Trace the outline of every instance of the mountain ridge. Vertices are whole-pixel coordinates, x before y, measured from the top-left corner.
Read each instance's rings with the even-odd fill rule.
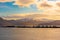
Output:
[[[60,25],[60,20],[54,20],[42,19],[44,20],[48,20],[46,21],[39,21],[41,20],[38,21],[31,19],[26,18],[26,19],[12,20],[7,20],[0,17],[0,26],[17,26],[15,25],[19,26],[22,25],[27,26],[27,25],[31,26],[36,25],[34,26],[41,25]]]

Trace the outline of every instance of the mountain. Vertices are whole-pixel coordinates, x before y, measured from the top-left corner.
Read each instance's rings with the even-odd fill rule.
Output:
[[[14,25],[20,26],[21,25],[30,26],[37,25],[35,26],[39,25],[37,24],[46,23],[50,21],[42,21],[38,20],[40,21],[34,20],[33,21],[33,17],[29,17],[17,20],[6,20],[0,17],[0,26],[16,26]],[[46,20],[48,19],[44,19],[42,20]]]
[[[0,26],[11,26],[14,25],[7,20],[4,20],[4,19],[0,17]]]
[[[22,25],[27,26],[31,26],[35,25],[33,26],[42,25],[60,25],[60,20],[52,20],[48,18],[53,16],[44,15],[38,14],[34,14],[32,15],[28,15],[20,16],[16,16],[12,17],[11,15],[11,18],[17,17],[16,18],[20,17],[18,18],[20,19],[14,20],[7,20],[0,17],[0,26],[17,26],[15,25],[19,26]],[[10,18],[10,17],[9,16],[9,18]]]
[[[54,20],[54,21],[46,23],[38,24],[41,25],[60,25],[60,20]]]
[[[19,24],[24,25],[37,25],[43,23],[51,22],[51,20],[45,19],[41,19],[40,21],[40,17],[38,21],[38,19],[35,19],[36,17],[35,18],[33,17],[30,16],[25,18],[17,20],[16,19],[17,24],[21,25]]]

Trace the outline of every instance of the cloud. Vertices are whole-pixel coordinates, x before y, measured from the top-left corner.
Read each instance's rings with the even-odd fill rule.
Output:
[[[60,6],[60,2],[57,2],[56,4],[59,8]]]
[[[45,8],[45,10],[48,9],[52,8],[53,6],[49,3],[45,1],[43,1],[38,3],[37,2],[37,7],[39,10],[42,9],[44,10]]]
[[[26,14],[20,13],[22,14],[14,14],[3,17],[5,19],[9,20],[13,20],[22,19],[28,16],[33,14],[34,13],[29,14],[31,13],[24,13]]]
[[[40,7],[52,7],[52,6],[46,3],[41,3]]]
[[[14,1],[13,5],[17,5],[21,7],[30,7],[30,5],[35,4],[37,6],[38,9],[42,9],[45,10],[46,9],[58,8],[60,6],[60,2],[57,2],[57,3],[53,1],[47,1],[47,0],[0,0],[0,2],[11,2],[11,1]],[[56,5],[58,5],[56,6]],[[57,6],[59,6],[57,7]],[[56,4],[55,3],[56,3]]]
[[[0,6],[0,8],[4,8],[11,9],[10,7],[3,5],[4,6]]]
[[[47,19],[56,20],[60,20],[59,18],[60,16],[60,12],[57,12],[60,10],[48,10],[46,11],[45,11],[41,13],[38,12],[34,13],[35,12],[31,13],[26,13],[22,14],[24,13],[20,14],[15,14],[4,17],[2,18],[9,20],[14,20],[27,18],[28,19],[32,18],[34,20],[38,20]]]
[[[11,0],[0,0],[0,2],[9,2],[13,0]]]
[[[28,7],[32,4],[33,4],[37,1],[35,0],[16,0],[14,4],[15,5],[16,5],[24,7]]]

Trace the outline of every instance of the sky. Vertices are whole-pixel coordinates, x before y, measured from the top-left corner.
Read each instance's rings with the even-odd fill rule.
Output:
[[[0,15],[1,17],[6,16],[14,15],[12,16],[19,14],[17,15],[24,14],[22,15],[27,14],[31,14],[35,13],[36,14],[40,14],[53,15],[60,15],[60,0],[0,0]]]

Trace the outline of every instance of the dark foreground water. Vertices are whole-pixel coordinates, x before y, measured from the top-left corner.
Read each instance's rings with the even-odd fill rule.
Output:
[[[0,28],[0,40],[60,40],[60,28]]]

